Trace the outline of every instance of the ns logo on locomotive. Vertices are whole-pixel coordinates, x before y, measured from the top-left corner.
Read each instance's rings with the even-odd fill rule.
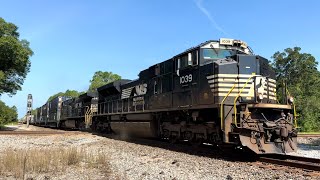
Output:
[[[279,104],[276,97],[276,88],[275,73],[270,67],[267,59],[254,54],[244,41],[223,38],[218,41],[214,40],[207,41],[197,46],[191,48],[167,60],[154,65],[140,72],[138,79],[134,80],[121,79],[98,88],[96,92],[83,94],[76,98],[58,97],[37,109],[37,115],[35,123],[42,126],[53,126],[63,128],[88,128],[94,131],[119,134],[124,136],[155,137],[167,139],[174,141],[189,141],[193,143],[207,143],[219,145],[229,145],[246,148],[258,154],[269,153],[284,153],[295,151],[297,143],[296,119],[293,98],[289,97],[284,104]]]

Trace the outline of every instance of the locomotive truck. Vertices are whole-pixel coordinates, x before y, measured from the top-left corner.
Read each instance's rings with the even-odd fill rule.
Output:
[[[297,139],[296,118],[293,98],[289,97],[281,104],[277,101],[275,73],[266,59],[258,55],[254,55],[251,49],[244,41],[232,39],[221,38],[220,40],[210,40],[189,49],[167,60],[154,65],[140,72],[138,79],[134,80],[121,79],[98,88],[96,92],[88,92],[76,98],[58,97],[59,101],[55,105],[56,110],[49,110],[52,102],[48,102],[38,110],[37,123],[45,126],[52,125],[63,128],[89,129],[100,132],[121,134],[121,136],[154,137],[167,139],[173,142],[178,141],[187,141],[198,144],[207,143],[219,145],[230,145],[235,147],[246,148],[258,154],[273,153],[287,153],[297,150]],[[59,112],[59,116],[51,116],[50,112]],[[41,112],[46,115],[46,117],[41,117]]]

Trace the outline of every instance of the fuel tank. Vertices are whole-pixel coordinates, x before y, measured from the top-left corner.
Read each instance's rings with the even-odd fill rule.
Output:
[[[151,114],[130,114],[126,115],[125,119],[118,117],[115,116],[111,117],[111,128],[114,133],[121,136],[123,138],[133,137],[150,138],[157,137],[158,133],[158,126],[156,122],[153,118]]]

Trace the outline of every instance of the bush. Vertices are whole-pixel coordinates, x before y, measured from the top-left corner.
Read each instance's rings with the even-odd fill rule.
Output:
[[[7,106],[4,102],[0,101],[0,125],[3,125],[13,121],[17,121],[17,116],[18,118],[17,112],[17,108],[15,106],[11,107]]]

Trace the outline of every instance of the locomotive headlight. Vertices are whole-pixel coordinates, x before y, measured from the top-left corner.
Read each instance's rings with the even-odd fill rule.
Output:
[[[259,101],[263,100],[263,94],[259,93],[257,97]]]
[[[291,105],[294,101],[294,99],[291,95],[288,99],[288,101]]]

